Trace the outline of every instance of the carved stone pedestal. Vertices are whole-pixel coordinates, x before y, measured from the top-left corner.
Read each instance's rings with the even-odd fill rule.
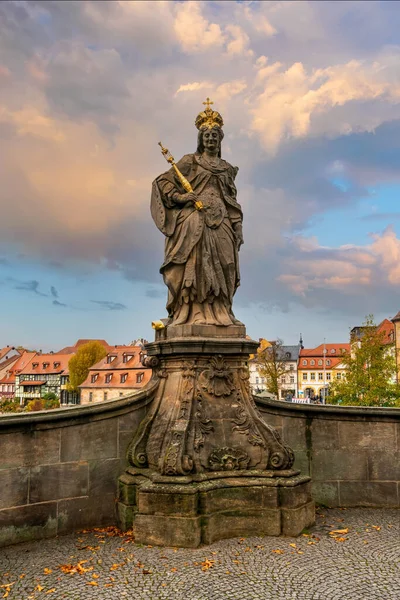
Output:
[[[134,528],[136,542],[146,544],[181,547],[197,547],[202,544],[209,544],[224,538],[255,536],[296,536],[314,522],[314,505],[310,493],[310,478],[295,471],[268,472],[264,471],[239,471],[235,474],[223,472],[187,477],[163,477],[150,470],[139,470],[131,468],[120,479],[118,510],[120,522],[125,529]]]
[[[156,342],[147,345],[148,360],[160,382],[150,409],[140,426],[128,450],[130,468],[120,477],[118,507],[120,525],[124,530],[133,526],[137,541],[144,543],[190,547],[228,537],[255,535],[297,535],[314,521],[314,506],[310,494],[310,479],[291,469],[294,459],[292,450],[282,442],[277,432],[263,420],[254,403],[249,387],[247,362],[250,353],[255,353],[258,343],[245,338],[244,326],[219,327],[203,325],[165,328],[156,333]]]

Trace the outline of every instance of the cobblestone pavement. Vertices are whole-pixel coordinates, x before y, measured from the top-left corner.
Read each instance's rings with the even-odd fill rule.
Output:
[[[165,548],[135,545],[130,535],[119,535],[116,529],[93,530],[49,540],[21,544],[0,550],[0,597],[16,600],[30,600],[43,598],[64,599],[116,599],[215,600],[219,599],[308,600],[400,600],[400,510],[350,509],[346,510],[320,509],[316,526],[298,538],[239,538],[223,541],[196,550]]]

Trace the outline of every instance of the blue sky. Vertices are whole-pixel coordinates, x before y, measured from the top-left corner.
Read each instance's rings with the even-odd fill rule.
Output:
[[[163,258],[163,239],[150,218],[149,202],[152,179],[166,168],[156,143],[161,139],[177,157],[195,150],[196,134],[193,122],[208,95],[225,118],[223,156],[238,168],[238,197],[243,207],[245,243],[241,251],[242,281],[234,302],[235,314],[245,322],[251,337],[282,338],[288,345],[297,342],[300,331],[307,346],[347,340],[349,328],[362,322],[366,314],[374,313],[377,321],[400,311],[400,212],[397,205],[400,189],[400,2],[49,2],[0,2],[0,156],[0,308],[0,345],[12,344],[54,351],[81,338],[105,338],[111,343],[128,343],[138,337],[152,338],[151,321],[165,316],[166,293],[158,271]]]

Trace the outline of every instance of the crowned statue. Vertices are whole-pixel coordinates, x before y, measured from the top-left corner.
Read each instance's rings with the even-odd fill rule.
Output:
[[[209,106],[213,103],[207,98],[205,110],[196,117],[195,124],[198,130],[197,149],[195,153],[186,155],[176,163],[167,149],[160,144],[163,153],[171,165],[170,170],[156,178],[153,183],[151,203],[151,212],[156,225],[166,237],[165,259],[160,269],[168,289],[167,311],[170,325],[199,324],[227,326],[232,325],[242,325],[235,317],[232,311],[233,296],[240,282],[238,252],[243,242],[242,229],[242,210],[236,198],[235,178],[239,169],[221,158],[221,144],[224,136],[222,116]]]

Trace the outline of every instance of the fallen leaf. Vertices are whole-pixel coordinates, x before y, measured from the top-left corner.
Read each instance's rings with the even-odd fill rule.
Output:
[[[86,583],[88,584],[86,585],[97,586],[98,586],[98,582],[96,581],[91,581]]]
[[[274,553],[279,554],[283,554],[284,552],[283,550],[279,549],[275,549],[271,551]]]
[[[202,571],[206,571],[212,567],[214,566],[215,561],[207,559],[206,559],[201,563],[202,567]]]
[[[377,531],[380,531],[381,529],[381,527],[379,526],[373,526],[371,527]]]
[[[44,568],[44,574],[50,574],[52,573],[52,569],[46,568]]]
[[[56,588],[52,588],[47,591],[44,593],[49,594],[54,593],[56,590]]]
[[[296,548],[296,544],[294,543],[289,544],[290,547]]]
[[[144,574],[151,574],[152,572],[152,571],[145,569],[143,569],[142,572]]]
[[[346,534],[350,531],[349,530],[348,528],[344,529],[333,530],[329,532],[330,535],[339,534]]]
[[[44,589],[43,586],[42,586],[39,584],[38,584],[35,589],[35,591],[39,591],[39,592],[43,590]]]
[[[177,567],[176,569],[175,567],[171,569],[171,572],[177,572]]]
[[[336,542],[343,542],[347,541],[347,538],[343,537],[337,537],[335,538],[334,538]]]

